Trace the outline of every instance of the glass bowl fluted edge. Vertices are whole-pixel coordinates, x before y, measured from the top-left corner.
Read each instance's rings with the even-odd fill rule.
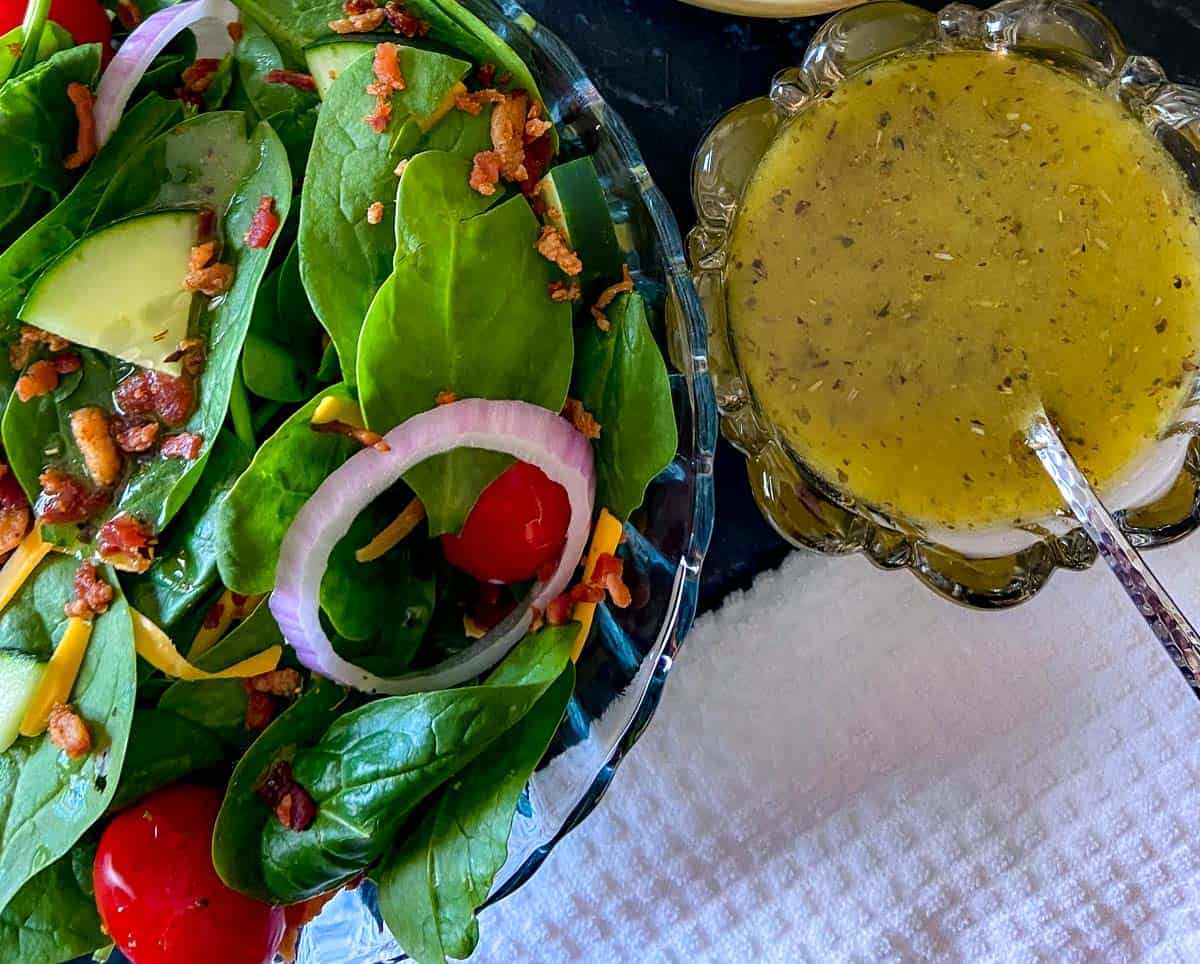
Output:
[[[817,31],[798,65],[779,71],[768,95],[738,105],[719,120],[702,141],[694,160],[691,188],[698,221],[688,239],[689,255],[709,323],[710,362],[725,435],[747,456],[750,482],[760,509],[779,533],[795,545],[829,553],[864,552],[875,564],[888,569],[907,568],[938,594],[977,608],[998,608],[1022,602],[1035,594],[1058,568],[1085,569],[1095,561],[1095,548],[1064,514],[1034,531],[1026,548],[969,555],[949,549],[915,529],[901,526],[828,484],[793,455],[761,413],[740,374],[728,332],[723,281],[727,243],[744,186],[782,123],[848,76],[899,53],[963,47],[1010,51],[1053,60],[1110,92],[1149,127],[1185,170],[1194,193],[1200,190],[1200,90],[1170,82],[1156,60],[1129,54],[1112,24],[1098,10],[1078,0],[1007,0],[985,9],[955,2],[935,13],[895,0],[881,0],[835,14]],[[1172,485],[1154,503],[1118,514],[1123,527],[1137,547],[1160,545],[1186,536],[1200,524],[1200,449],[1196,443],[1198,391],[1158,446],[1170,449]]]
[[[577,688],[562,725],[521,801],[510,838],[508,860],[495,882],[490,903],[510,894],[530,879],[557,843],[598,805],[622,760],[655,712],[677,650],[695,618],[701,568],[714,524],[713,457],[718,431],[718,414],[707,362],[707,328],[673,213],[650,176],[630,130],[600,94],[569,47],[509,0],[460,0],[519,52],[532,68],[554,120],[559,124],[565,155],[590,154],[596,162],[618,229],[618,237],[651,311],[660,346],[669,354],[679,445],[674,461],[650,486],[644,506],[627,522],[622,550],[634,603],[627,611],[599,607],[592,635],[577,665]],[[298,964],[378,964],[405,958],[380,921],[374,886],[368,881],[353,891],[342,891],[300,935]]]

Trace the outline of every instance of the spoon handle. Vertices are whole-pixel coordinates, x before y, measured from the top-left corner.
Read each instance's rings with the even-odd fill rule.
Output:
[[[1058,489],[1064,501],[1094,544],[1127,594],[1195,691],[1200,695],[1200,636],[1126,537],[1076,464],[1048,419],[1039,414],[1028,431],[1027,442]]]

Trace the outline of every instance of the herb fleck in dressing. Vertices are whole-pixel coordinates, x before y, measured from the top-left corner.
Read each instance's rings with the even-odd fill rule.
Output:
[[[798,116],[771,146],[749,185],[731,241],[727,286],[731,330],[741,367],[760,406],[796,452],[823,476],[857,497],[914,521],[968,528],[1039,518],[1058,507],[1057,495],[1020,442],[1030,414],[1041,403],[1052,412],[1070,449],[1094,483],[1104,487],[1141,455],[1177,412],[1192,376],[1200,315],[1200,229],[1190,194],[1175,163],[1144,127],[1105,94],[1042,62],[984,52],[959,52],[892,60],[854,77]]]

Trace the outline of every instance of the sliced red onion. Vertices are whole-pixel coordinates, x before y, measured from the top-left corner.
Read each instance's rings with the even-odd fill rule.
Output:
[[[586,546],[593,508],[595,480],[591,444],[569,422],[549,410],[525,402],[464,399],[414,416],[384,436],[390,451],[364,448],[331,474],[300,510],[282,542],[270,608],[284,637],[307,668],[340,684],[366,692],[396,695],[455,686],[481,675],[501,660],[527,632],[533,607],[543,608],[567,588]],[[534,465],[566,490],[571,512],[564,551],[551,578],[536,584],[523,602],[496,627],[465,650],[427,670],[389,678],[372,674],[338,656],[320,623],[320,586],[331,552],[359,514],[409,470],[430,457],[460,448],[479,448],[504,453]]]
[[[103,146],[117,127],[129,98],[151,63],[172,39],[185,30],[206,21],[217,21],[223,33],[225,25],[238,20],[238,9],[228,0],[188,0],[182,3],[163,8],[144,20],[124,41],[101,77],[94,108],[98,145]]]

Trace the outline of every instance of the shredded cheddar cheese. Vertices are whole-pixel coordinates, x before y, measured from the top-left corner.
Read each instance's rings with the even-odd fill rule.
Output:
[[[358,429],[365,429],[365,425],[360,408],[357,402],[345,398],[329,396],[321,400],[313,414],[311,423],[320,425],[332,422],[340,422]]]
[[[187,659],[196,659],[222,638],[234,621],[244,619],[256,607],[264,596],[258,595],[235,598],[233,592],[225,591],[209,612],[215,612],[215,618],[211,620],[206,616],[205,620],[188,650]]]
[[[4,609],[38,565],[53,548],[52,544],[46,542],[41,538],[39,528],[35,526],[13,552],[0,571],[0,612]]]
[[[424,507],[419,499],[413,498],[397,516],[366,545],[356,551],[355,557],[360,564],[376,560],[396,546],[414,530],[426,516]]]
[[[139,611],[131,609],[133,623],[135,649],[138,655],[156,669],[171,677],[187,681],[250,678],[276,669],[283,649],[278,644],[223,670],[211,672],[200,669],[192,664],[180,654],[169,636],[151,620]]]
[[[591,543],[584,565],[583,583],[592,578],[599,557],[605,553],[614,554],[620,541],[623,529],[622,524],[606,509],[602,509],[594,529]],[[572,662],[577,661],[589,635],[597,603],[580,602],[575,605],[572,615],[574,620],[581,625],[572,653]]]
[[[92,621],[76,618],[71,618],[47,665],[44,673],[22,719],[19,729],[21,736],[32,737],[42,734],[48,726],[51,708],[56,704],[68,704],[92,633]]]

